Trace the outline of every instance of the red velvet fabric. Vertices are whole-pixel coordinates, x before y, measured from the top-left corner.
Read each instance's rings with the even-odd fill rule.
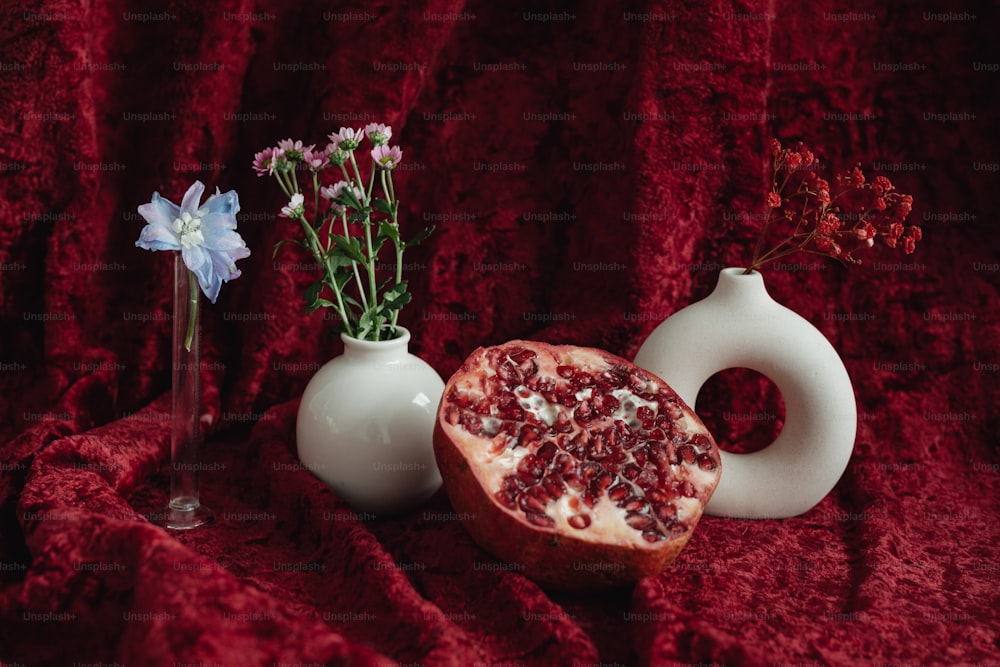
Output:
[[[176,0],[153,10],[133,1],[31,3],[12,0],[3,7],[0,92],[0,354],[3,421],[0,427],[0,658],[4,665],[280,665],[284,664],[569,665],[1000,665],[998,526],[998,248],[993,201],[997,188],[997,6],[957,11],[948,3],[724,2],[546,3],[445,0],[355,3]],[[253,152],[288,136],[323,143],[327,132],[375,120],[392,124],[407,163],[396,180],[406,230],[437,223],[433,238],[406,258],[415,300],[402,315],[417,352],[447,378],[474,347],[520,337],[596,346],[630,357],[659,320],[711,291],[719,268],[746,262],[766,181],[764,152],[769,136],[808,141],[831,165],[874,164],[912,195],[925,238],[913,257],[874,252],[852,270],[810,257],[763,270],[772,295],[816,324],[841,352],[855,385],[860,412],[855,454],[841,482],[819,506],[799,518],[758,522],[706,517],[672,569],[612,596],[551,595],[474,546],[442,494],[408,515],[382,520],[357,515],[295,461],[296,402],[313,371],[341,350],[323,314],[303,315],[299,293],[314,278],[287,247],[272,261],[271,248],[294,228],[274,215],[284,201],[249,169]],[[176,201],[194,178],[241,193],[241,232],[254,253],[204,316],[204,401],[210,424],[204,449],[203,500],[219,513],[214,527],[170,535],[144,519],[167,495],[171,262],[133,246],[142,224],[134,210],[156,190]],[[736,450],[772,438],[780,419],[739,419],[746,412],[780,413],[780,397],[757,377],[733,372],[710,382],[698,405],[723,445]]]

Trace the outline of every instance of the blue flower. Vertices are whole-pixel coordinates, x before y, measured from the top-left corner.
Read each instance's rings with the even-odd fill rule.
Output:
[[[214,304],[223,282],[232,280],[242,275],[234,261],[250,256],[250,251],[236,229],[236,214],[239,210],[238,194],[233,190],[223,194],[218,191],[199,206],[204,191],[204,184],[197,180],[185,193],[180,207],[154,192],[151,202],[138,206],[138,212],[148,223],[142,230],[135,246],[152,251],[167,250],[180,251],[185,264],[196,277],[204,294]]]

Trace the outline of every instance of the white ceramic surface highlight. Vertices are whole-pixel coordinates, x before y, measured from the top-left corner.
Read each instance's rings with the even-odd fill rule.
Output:
[[[693,409],[702,385],[715,373],[731,368],[749,368],[766,376],[777,386],[785,402],[785,423],[777,439],[763,450],[745,455],[722,452],[722,473],[719,485],[705,510],[710,515],[740,518],[782,518],[800,515],[815,506],[831,491],[847,467],[856,437],[857,413],[853,387],[842,360],[824,335],[804,318],[774,301],[767,292],[760,273],[743,274],[744,268],[724,268],[714,291],[706,298],[679,311],[658,326],[641,347],[634,362],[664,379]]]
[[[297,451],[302,464],[360,512],[389,515],[405,512],[423,503],[440,488],[442,481],[434,457],[432,441],[434,423],[444,384],[437,372],[424,361],[408,352],[409,330],[396,326],[401,336],[389,341],[361,341],[342,334],[344,353],[325,364],[308,383],[297,415]]]

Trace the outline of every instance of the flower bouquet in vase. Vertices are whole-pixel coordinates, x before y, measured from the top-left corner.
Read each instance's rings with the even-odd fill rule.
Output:
[[[329,135],[330,142],[324,149],[287,139],[256,154],[253,167],[259,176],[272,176],[288,199],[279,216],[297,222],[301,233],[278,242],[275,253],[287,242],[303,247],[315,261],[321,274],[303,293],[307,312],[327,308],[336,314],[345,352],[323,365],[306,386],[298,412],[296,431],[297,451],[302,464],[360,512],[391,515],[411,509],[433,495],[442,484],[432,448],[433,422],[445,383],[429,365],[408,351],[410,332],[398,324],[399,311],[412,299],[402,273],[404,251],[430,236],[431,226],[407,240],[402,239],[398,219],[399,204],[391,175],[402,159],[400,147],[390,145],[391,127],[373,122],[363,129],[343,128]],[[387,249],[393,256],[392,270],[385,277],[379,257]]]
[[[763,450],[749,454],[722,452],[723,476],[705,511],[710,514],[746,518],[779,518],[800,515],[813,507],[829,493],[845,470],[855,443],[857,413],[853,387],[840,356],[821,332],[805,319],[770,298],[759,270],[768,263],[800,252],[830,257],[847,264],[861,264],[857,254],[880,243],[912,253],[921,237],[920,227],[904,224],[912,206],[912,197],[898,192],[889,179],[881,175],[868,182],[859,165],[835,176],[833,184],[818,175],[820,165],[814,154],[802,144],[787,149],[774,139],[771,186],[765,201],[767,211],[748,266],[722,270],[715,290],[703,300],[678,311],[657,327],[642,345],[634,362],[666,379],[689,405],[694,405],[700,388],[714,373],[731,368],[749,368],[773,380],[785,402],[785,422],[776,440]]]

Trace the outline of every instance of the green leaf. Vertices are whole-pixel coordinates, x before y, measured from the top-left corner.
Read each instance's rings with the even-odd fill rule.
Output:
[[[368,334],[373,331],[375,327],[375,314],[370,309],[362,313],[358,323],[357,334],[357,338],[363,340],[367,339]]]
[[[332,302],[325,299],[319,298],[309,305],[306,310],[307,314],[311,313],[320,308],[321,307],[331,307],[336,308],[336,304]]]
[[[328,255],[329,262],[331,269],[335,271],[342,268],[351,266],[352,262],[351,258],[342,253],[334,251]]]
[[[348,222],[359,222],[363,224],[370,224],[370,219],[371,209],[367,207],[351,212],[348,216]]]
[[[365,209],[362,203],[355,195],[352,188],[345,188],[337,199],[342,203],[347,205],[352,208],[359,210]]]
[[[347,284],[352,280],[354,276],[352,271],[340,271],[333,275],[332,277],[336,286],[336,291],[343,292]]]
[[[354,237],[348,238],[341,235],[334,235],[333,239],[335,247],[340,250],[351,259],[362,264],[367,264],[366,258],[361,248],[360,241]]]
[[[409,247],[417,245],[428,238],[436,227],[432,225],[418,232],[415,236],[405,243],[405,247]]]
[[[389,216],[393,216],[395,212],[395,205],[384,199],[378,198],[372,201],[372,208]]]
[[[304,291],[303,298],[308,307],[312,307],[317,300],[320,292],[323,286],[323,280],[319,280],[309,285]],[[315,311],[315,308],[311,309]]]
[[[379,225],[379,235],[383,236],[392,240],[394,244],[398,246],[400,242],[400,234],[397,226],[388,221],[382,221]]]
[[[382,302],[379,309],[379,313],[385,317],[390,317],[392,312],[400,310],[404,306],[411,301],[412,297],[407,288],[407,281],[404,280],[394,286],[384,294]]]

